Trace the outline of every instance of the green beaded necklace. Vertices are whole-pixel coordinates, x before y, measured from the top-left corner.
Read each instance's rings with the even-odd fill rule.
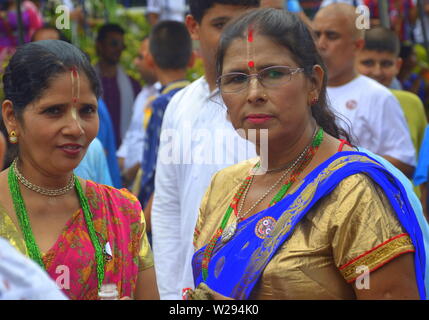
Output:
[[[20,189],[17,176],[12,168],[10,168],[8,174],[8,182],[12,197],[14,206],[21,230],[23,234],[26,245],[30,258],[40,265],[44,269],[45,269],[40,250],[36,243],[31,227],[23,198]],[[92,220],[92,214],[89,207],[88,200],[84,194],[78,178],[75,175],[75,188],[78,195],[79,201],[82,207],[90,238],[95,250],[96,265],[98,282],[98,288],[100,289],[104,279],[105,274],[104,269],[105,266],[103,250],[94,228],[94,224]]]

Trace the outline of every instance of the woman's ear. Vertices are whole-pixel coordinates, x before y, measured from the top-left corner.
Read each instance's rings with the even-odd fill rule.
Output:
[[[12,101],[8,100],[4,100],[2,104],[2,117],[3,121],[8,133],[12,132],[10,131],[15,131],[17,135],[19,135],[18,130],[18,123],[13,109],[13,105]]]
[[[313,65],[313,70],[311,78],[311,83],[312,81],[310,92],[310,104],[315,104],[311,102],[316,101],[320,98],[319,97],[323,84],[324,75],[324,71],[320,65],[315,65],[314,67]]]

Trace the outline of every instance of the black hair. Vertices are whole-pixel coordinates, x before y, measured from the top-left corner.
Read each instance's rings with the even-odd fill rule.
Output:
[[[162,21],[155,25],[150,35],[149,49],[158,67],[162,69],[185,69],[189,62],[192,52],[192,40],[186,27],[183,23],[175,21]]]
[[[126,34],[125,33],[124,29],[119,25],[117,24],[109,23],[101,26],[98,30],[96,41],[99,42],[101,42],[107,38],[108,33],[118,33],[122,35]]]
[[[222,73],[224,56],[232,41],[237,38],[244,38],[249,27],[252,26],[253,30],[261,35],[266,36],[276,43],[288,49],[292,54],[294,59],[304,70],[305,76],[311,79],[313,74],[313,66],[318,65],[325,71],[321,90],[319,95],[317,105],[311,106],[312,114],[318,125],[326,132],[336,138],[344,138],[350,141],[350,134],[345,130],[339,127],[336,122],[337,117],[328,105],[326,89],[327,83],[327,76],[326,67],[318,51],[314,42],[314,37],[306,25],[295,14],[282,10],[269,8],[253,10],[239,17],[228,24],[222,34],[217,54],[216,69],[218,78]]]
[[[59,40],[42,40],[40,41],[27,43],[17,48],[15,53],[10,60],[5,70],[3,77],[4,99],[12,102],[15,115],[18,121],[22,121],[22,115],[25,109],[29,104],[38,100],[55,79],[58,76],[74,67],[79,71],[84,73],[88,79],[92,90],[97,98],[100,96],[101,90],[100,84],[97,76],[86,55],[78,48],[69,43]],[[14,145],[8,144],[8,153],[5,159],[7,163],[18,153]],[[3,121],[0,121],[0,129],[7,138],[8,134]]]
[[[406,41],[401,44],[400,52],[399,56],[404,60],[406,60],[411,57],[414,53],[414,50],[412,42]]]
[[[238,6],[242,6],[246,7],[253,8],[259,7],[260,3],[260,0],[189,0],[190,13],[199,24],[202,20],[207,11],[211,8],[216,4],[229,5]]]
[[[69,39],[58,29],[56,27],[49,24],[44,24],[44,25],[35,31],[34,32],[31,38],[31,42],[34,42],[36,34],[40,31],[47,30],[51,30],[55,31],[58,35],[59,40],[61,40],[70,43]]]
[[[401,46],[400,41],[398,37],[395,32],[391,30],[384,27],[379,26],[366,31],[365,32],[365,44],[364,49],[373,51],[384,52],[388,52],[398,56],[400,52],[400,48]]]

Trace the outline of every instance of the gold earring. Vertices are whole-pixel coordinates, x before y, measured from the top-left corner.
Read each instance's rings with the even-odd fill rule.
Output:
[[[10,143],[13,144],[17,144],[18,142],[18,138],[16,133],[14,130],[10,132],[9,137],[9,139],[8,137]]]

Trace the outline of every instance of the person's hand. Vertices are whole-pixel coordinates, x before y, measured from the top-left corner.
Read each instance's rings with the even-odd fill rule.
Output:
[[[190,290],[186,295],[185,301],[186,300],[235,300],[233,299],[225,296],[211,289],[204,283],[200,283],[197,288],[193,289],[195,290]]]

